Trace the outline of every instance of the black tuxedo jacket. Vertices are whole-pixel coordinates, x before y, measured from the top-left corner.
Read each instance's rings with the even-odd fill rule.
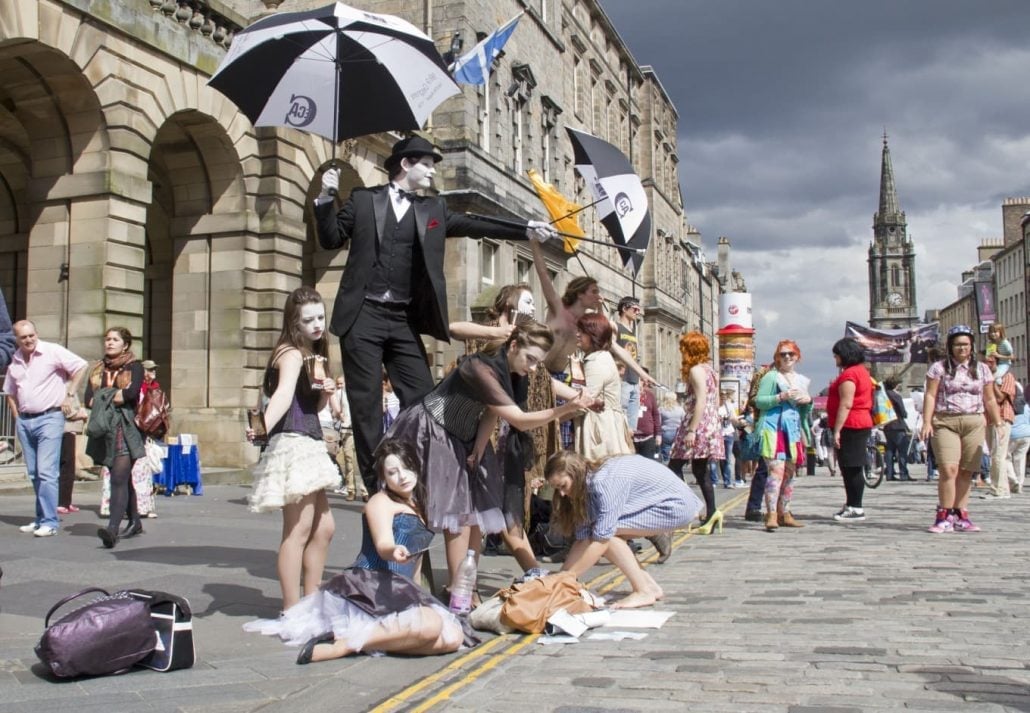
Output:
[[[338,336],[344,335],[353,324],[366,294],[367,282],[373,272],[379,238],[385,228],[388,210],[392,210],[388,186],[355,189],[340,210],[334,214],[334,202],[330,201],[314,206],[318,240],[324,249],[337,249],[349,246],[348,258],[334,304],[330,332]],[[526,239],[525,225],[519,228],[498,225],[450,213],[443,199],[438,197],[416,197],[412,203],[417,230],[416,253],[412,259],[412,299],[411,312],[416,328],[422,333],[448,341],[447,296],[444,269],[445,239],[449,237],[487,237],[512,240]]]

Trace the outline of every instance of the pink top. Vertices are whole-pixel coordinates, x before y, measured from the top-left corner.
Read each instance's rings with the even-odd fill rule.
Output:
[[[926,376],[927,380],[939,380],[934,413],[969,414],[985,413],[983,398],[984,386],[992,382],[993,378],[989,368],[982,362],[977,362],[977,375],[971,374],[967,364],[956,364],[954,377],[949,377],[946,373],[944,360],[932,364],[927,371]]]
[[[14,398],[19,413],[39,413],[61,406],[66,397],[66,385],[77,372],[87,366],[86,361],[60,345],[39,340],[35,350],[26,361],[22,348],[16,348],[4,382],[3,393]]]

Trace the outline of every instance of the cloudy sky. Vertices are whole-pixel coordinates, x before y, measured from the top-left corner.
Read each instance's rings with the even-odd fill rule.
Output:
[[[799,369],[823,385],[835,374],[829,347],[841,336],[845,320],[868,322],[867,251],[878,201],[882,132],[888,132],[899,198],[916,245],[919,312],[954,301],[960,272],[974,264],[980,240],[1001,237],[1001,200],[1030,193],[1030,3],[1025,0],[604,0],[603,6],[639,63],[653,66],[679,112],[680,179],[689,222],[701,230],[708,258],[714,259],[716,238],[725,234],[733,244],[733,266],[742,272],[753,295],[760,360],[768,360],[778,339],[788,337],[799,341],[804,357]]]

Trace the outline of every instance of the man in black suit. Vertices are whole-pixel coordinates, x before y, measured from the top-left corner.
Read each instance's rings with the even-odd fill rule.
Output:
[[[557,234],[548,223],[533,221],[516,228],[482,221],[449,212],[443,198],[417,196],[414,191],[430,187],[436,164],[442,157],[425,138],[414,136],[397,142],[385,164],[390,180],[389,185],[355,189],[337,213],[329,194],[339,186],[339,169],[330,169],[323,174],[322,191],[315,205],[318,240],[325,250],[349,246],[348,258],[334,304],[330,332],[340,337],[348,401],[351,409],[358,466],[370,494],[377,489],[372,454],[382,435],[382,371],[383,365],[403,408],[423,397],[434,385],[420,333],[449,341],[444,264],[445,238],[457,236],[547,240]]]

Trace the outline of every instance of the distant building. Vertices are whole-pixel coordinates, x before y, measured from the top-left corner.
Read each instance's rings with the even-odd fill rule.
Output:
[[[876,329],[906,329],[919,324],[917,303],[914,243],[908,235],[906,215],[901,209],[897,193],[894,173],[886,131],[883,138],[879,200],[878,209],[873,218],[873,238],[868,249],[869,327]],[[896,375],[905,383],[921,383],[927,365],[921,364],[875,362],[869,365],[872,375],[881,380],[891,375]]]

